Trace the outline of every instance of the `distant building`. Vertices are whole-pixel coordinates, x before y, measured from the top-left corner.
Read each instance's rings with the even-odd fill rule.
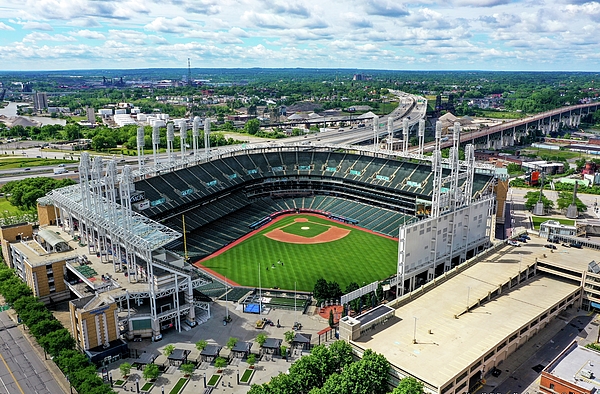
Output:
[[[45,93],[36,92],[33,97],[34,105],[35,110],[39,112],[44,110],[48,108],[48,105],[47,94]]]
[[[94,108],[86,107],[86,111],[87,121],[92,124],[94,124],[96,121]]]
[[[598,378],[600,377],[600,353],[598,352],[578,345],[576,341],[574,341],[542,370],[539,391],[542,393],[561,393],[582,394],[589,394],[596,393],[600,382]]]

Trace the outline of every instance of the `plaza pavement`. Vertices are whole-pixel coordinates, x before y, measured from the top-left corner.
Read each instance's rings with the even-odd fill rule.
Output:
[[[291,330],[294,322],[299,321],[303,327],[299,332],[312,335],[312,345],[318,344],[318,332],[328,326],[327,320],[314,313],[314,309],[310,307],[308,315],[298,312],[274,309],[262,315],[242,313],[240,305],[229,302],[229,314],[233,320],[224,327],[222,318],[227,314],[225,302],[218,301],[211,304],[212,319],[188,331],[179,332],[172,330],[165,332],[161,341],[153,342],[146,340],[139,342],[130,342],[129,347],[140,352],[150,352],[161,353],[166,345],[173,344],[175,348],[191,350],[195,348],[195,343],[201,340],[224,347],[230,337],[235,337],[242,341],[254,342],[251,353],[258,354],[260,348],[255,341],[257,334],[264,333],[269,337],[284,340],[284,332]],[[270,361],[258,361],[255,365],[255,372],[249,384],[261,384],[270,381],[272,377],[288,370],[292,360],[287,361],[276,355]],[[237,384],[237,374],[242,375],[248,364],[243,360],[238,366],[230,365],[224,369],[222,380],[212,393],[229,393],[240,394],[249,392],[250,385]],[[196,369],[182,394],[203,393],[205,388],[204,375],[207,381],[216,370],[212,365],[205,369]],[[164,385],[164,392],[168,394],[183,373],[172,368],[160,375],[150,393],[161,393]],[[137,391],[136,379],[139,379],[139,386],[142,387],[145,381],[142,377],[142,371],[133,368],[126,384],[127,389],[112,387],[118,393],[129,393]],[[118,366],[124,362],[134,363],[136,359],[128,358],[107,365],[114,382],[122,377]],[[255,322],[263,317],[271,320],[276,324],[278,319],[283,327],[267,326],[263,329],[255,329]],[[228,350],[224,348],[221,352],[222,356],[228,354]]]

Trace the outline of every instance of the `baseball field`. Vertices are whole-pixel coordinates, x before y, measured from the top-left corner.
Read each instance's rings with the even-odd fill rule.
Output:
[[[337,281],[343,290],[351,281],[360,285],[383,279],[396,272],[397,252],[398,244],[396,240],[314,215],[290,215],[281,217],[229,247],[197,263],[243,286],[259,286],[259,272],[262,287],[293,290],[295,284],[298,291],[312,291],[316,280],[322,277],[329,281]]]

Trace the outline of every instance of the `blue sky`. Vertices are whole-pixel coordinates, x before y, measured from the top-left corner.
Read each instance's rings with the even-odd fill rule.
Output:
[[[527,70],[600,71],[600,2],[580,0],[399,0],[123,0],[0,0],[0,70],[36,70],[187,67],[187,58],[191,58],[192,67],[301,67],[414,70]]]

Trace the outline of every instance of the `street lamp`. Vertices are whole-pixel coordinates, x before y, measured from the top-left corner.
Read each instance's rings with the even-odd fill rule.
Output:
[[[414,327],[413,340],[413,344],[417,344],[416,335],[417,319],[417,317],[414,317]]]

